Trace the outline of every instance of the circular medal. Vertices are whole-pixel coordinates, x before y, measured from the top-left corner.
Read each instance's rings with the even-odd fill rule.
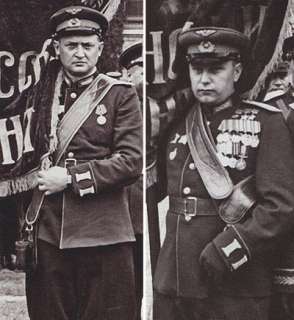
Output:
[[[101,115],[102,116],[98,116],[97,119],[97,123],[100,125],[104,125],[106,122],[106,117],[105,117]]]
[[[222,163],[224,167],[228,166],[229,164],[229,158],[223,155],[222,159],[221,160]]]
[[[231,168],[235,168],[236,167],[237,159],[233,157],[232,156],[229,160],[229,167]]]
[[[220,143],[224,141],[223,138],[223,133],[221,133],[217,135],[216,139],[218,143]]]
[[[241,158],[237,161],[236,165],[236,169],[240,171],[245,169],[246,167],[246,161],[242,158]]]
[[[250,144],[250,136],[249,134],[245,134],[243,135],[242,135],[241,139],[242,143],[246,146],[249,146]]]
[[[236,134],[235,133],[232,137],[232,141],[235,143],[239,143],[241,140],[240,135]]]
[[[226,131],[223,135],[223,141],[226,142],[231,140],[231,135],[227,132]]]
[[[257,136],[255,134],[252,138],[251,145],[251,147],[256,148],[258,146],[259,142],[259,140]]]

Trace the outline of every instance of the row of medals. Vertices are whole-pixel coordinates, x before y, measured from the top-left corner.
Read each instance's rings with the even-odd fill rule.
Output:
[[[235,168],[238,170],[244,170],[247,164],[245,159],[248,157],[248,147],[256,148],[259,144],[259,139],[258,135],[261,129],[259,121],[254,120],[256,114],[235,115],[236,119],[229,119],[223,120],[218,129],[220,132],[216,138],[217,142],[217,152],[220,162],[226,167]]]

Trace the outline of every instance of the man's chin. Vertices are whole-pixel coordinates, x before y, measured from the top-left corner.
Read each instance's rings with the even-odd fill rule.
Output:
[[[69,71],[69,72],[72,76],[77,77],[81,77],[90,73],[91,72],[87,69],[81,68],[76,68]]]
[[[208,105],[212,105],[216,104],[216,99],[212,98],[214,97],[204,96],[200,96],[202,97],[195,98],[202,104]]]

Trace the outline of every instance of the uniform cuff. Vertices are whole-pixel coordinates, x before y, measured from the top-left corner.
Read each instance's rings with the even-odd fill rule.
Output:
[[[235,227],[231,226],[224,231],[215,238],[213,242],[220,255],[227,266],[231,271],[235,271],[248,262],[250,258],[250,254],[248,249],[244,241]]]
[[[69,174],[71,175],[72,179],[72,187],[74,192],[82,197],[88,194],[93,194],[97,192],[97,187],[92,168],[90,163],[85,163],[79,165],[73,166],[68,168]]]

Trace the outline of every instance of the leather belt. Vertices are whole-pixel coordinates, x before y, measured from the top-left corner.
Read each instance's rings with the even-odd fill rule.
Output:
[[[185,216],[185,221],[190,221],[193,217],[198,216],[214,216],[218,215],[216,204],[214,203],[212,199],[206,199],[202,198],[190,197],[183,198],[170,196],[169,199],[169,210],[173,213]]]

